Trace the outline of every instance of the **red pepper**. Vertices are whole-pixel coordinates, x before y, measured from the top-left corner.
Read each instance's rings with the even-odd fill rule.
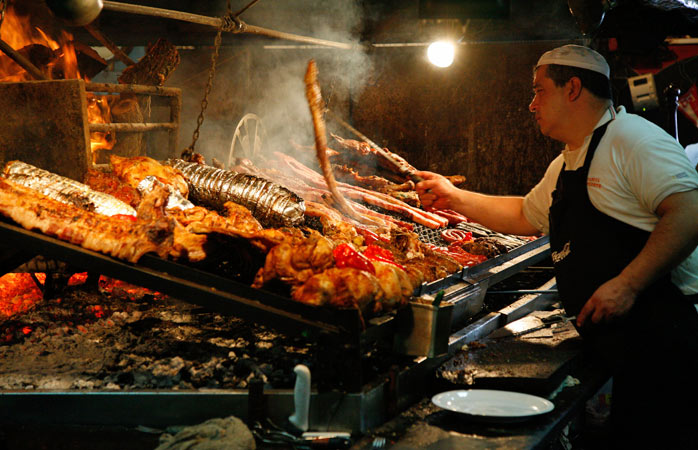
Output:
[[[381,241],[386,243],[390,243],[390,239],[385,237],[381,236],[374,232],[365,228],[359,227],[355,227],[356,231],[364,238],[366,245],[370,245],[376,242]]]
[[[333,254],[337,268],[351,267],[369,272],[375,275],[375,268],[369,259],[354,249],[348,243],[342,243],[333,250]]]
[[[389,250],[375,245],[368,245],[366,249],[361,253],[365,256],[370,260],[382,262],[391,264],[404,270],[404,267],[394,261],[394,257],[393,253]]]
[[[485,255],[477,255],[467,252],[463,248],[459,246],[455,243],[448,246],[448,253],[455,259],[465,267],[470,267],[482,263],[488,259]]]
[[[117,214],[110,217],[123,220],[128,220],[134,222],[137,220],[137,217],[132,215],[126,214]]]

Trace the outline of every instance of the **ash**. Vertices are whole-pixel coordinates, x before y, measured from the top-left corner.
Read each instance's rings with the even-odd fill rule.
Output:
[[[295,378],[293,370],[296,364],[306,364],[311,370],[314,385],[337,384],[332,362],[323,359],[316,340],[287,336],[237,318],[206,311],[197,306],[130,285],[106,289],[103,282],[100,287],[75,286],[66,288],[59,298],[41,301],[29,312],[0,321],[0,390],[88,390],[197,389],[201,388],[244,389],[255,374],[263,378],[267,387],[282,389],[292,388]]]

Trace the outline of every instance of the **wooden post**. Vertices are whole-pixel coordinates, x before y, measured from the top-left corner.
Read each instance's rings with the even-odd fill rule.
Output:
[[[33,81],[10,83],[0,83],[0,111],[2,111],[2,126],[0,126],[0,164],[12,160],[19,160],[70,178],[81,182],[91,162],[90,141],[89,137],[86,94],[83,81],[76,79],[63,80]]]

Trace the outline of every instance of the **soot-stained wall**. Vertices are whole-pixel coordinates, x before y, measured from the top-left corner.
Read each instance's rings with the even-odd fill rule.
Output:
[[[528,106],[532,98],[532,69],[540,54],[565,42],[542,42],[538,43],[491,43],[460,46],[455,63],[447,69],[438,69],[425,61],[423,47],[382,49],[373,53],[374,67],[368,83],[353,98],[353,117],[355,126],[380,144],[404,156],[416,167],[448,175],[459,174],[466,176],[468,189],[495,194],[524,194],[539,180],[548,164],[559,152],[563,145],[540,135]]]

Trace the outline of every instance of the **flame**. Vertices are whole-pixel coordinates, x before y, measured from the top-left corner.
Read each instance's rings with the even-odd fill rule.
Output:
[[[87,98],[87,105],[88,119],[90,123],[111,123],[111,112],[107,96],[88,93]],[[115,140],[112,132],[92,132],[90,135],[90,142],[93,160],[93,164],[96,163],[97,156],[100,149],[111,150],[115,144]]]
[[[80,74],[78,67],[78,62],[72,35],[65,31],[61,31],[56,39],[51,38],[45,31],[31,24],[30,17],[18,15],[12,5],[8,5],[0,30],[0,38],[17,51],[26,57],[29,52],[39,52],[41,57],[36,59],[47,60],[43,66],[38,67],[47,79],[82,79],[89,81],[87,77]],[[106,96],[101,96],[87,92],[87,114],[89,123],[111,123],[111,115]],[[17,82],[34,80],[32,75],[6,55],[0,53],[0,82]],[[96,151],[102,149],[111,150],[116,143],[112,132],[92,132],[90,135],[93,164],[96,157]]]

